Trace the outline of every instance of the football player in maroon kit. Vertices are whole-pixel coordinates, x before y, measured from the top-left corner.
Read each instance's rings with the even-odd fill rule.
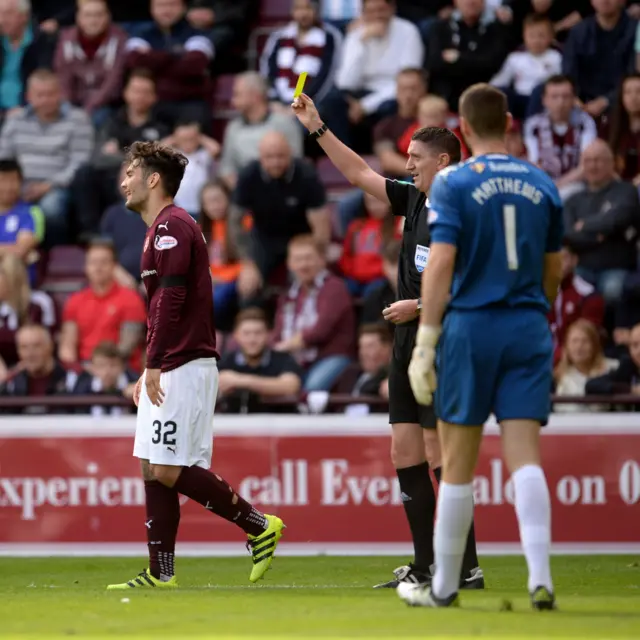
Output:
[[[218,386],[217,357],[213,319],[213,299],[207,247],[200,229],[188,213],[173,203],[188,161],[181,153],[155,142],[136,142],[128,151],[126,175],[122,184],[127,208],[139,213],[148,228],[140,264],[148,302],[147,367],[137,384],[134,399],[138,407],[134,455],[140,459],[145,485],[149,567],[127,582],[109,585],[108,589],[177,587],[174,571],[174,551],[180,517],[179,493],[197,502],[206,509],[239,526],[247,535],[253,558],[251,583],[261,579],[270,566],[285,524],[279,518],[261,513],[241,497],[224,479],[208,470],[211,464],[213,439],[213,418]]]

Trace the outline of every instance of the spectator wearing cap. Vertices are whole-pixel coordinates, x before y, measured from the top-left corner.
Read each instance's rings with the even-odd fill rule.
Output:
[[[121,96],[125,57],[125,46],[128,38],[126,33],[119,27],[111,23],[111,16],[105,0],[79,0],[76,18],[76,25],[62,30],[58,40],[54,62],[54,68],[59,78],[65,99],[75,106],[82,108],[90,114],[95,125],[100,126],[109,115],[111,107]]]
[[[372,127],[384,117],[393,113],[396,107],[396,79],[399,72],[407,68],[422,68],[424,61],[424,47],[419,31],[414,24],[395,15],[395,3],[391,0],[363,0],[362,19],[359,25],[349,32],[345,40],[342,59],[336,74],[335,88],[318,107],[328,125],[340,139],[346,142],[351,140],[353,127]]]
[[[273,131],[280,132],[287,140],[292,156],[297,158],[303,155],[303,135],[301,129],[291,116],[273,109],[269,103],[267,86],[264,79],[257,72],[245,72],[236,76],[233,87],[232,105],[239,115],[229,123],[225,131],[220,162],[219,175],[230,188],[234,188],[241,170],[260,157],[259,146],[262,139],[266,134]]]
[[[299,393],[302,383],[303,371],[294,358],[288,353],[273,350],[269,346],[269,329],[266,317],[262,309],[248,308],[238,314],[235,321],[234,336],[238,348],[225,354],[219,362],[219,393],[223,398],[227,410],[237,412],[243,407],[257,410],[261,398],[292,396]]]
[[[14,160],[0,160],[0,259],[6,254],[13,254],[21,258],[28,268],[30,286],[34,286],[36,279],[36,264],[39,256],[36,248],[43,238],[44,234],[44,217],[39,207],[25,203],[21,200],[22,182],[22,174],[19,164]]]
[[[45,33],[41,32],[32,20],[30,0],[0,0],[0,115],[24,105],[24,93],[28,77],[37,69],[49,67],[52,62],[54,50],[54,41]]]
[[[19,362],[9,373],[6,380],[0,386],[0,396],[25,398],[60,395],[66,394],[70,389],[76,376],[73,372],[67,370],[54,357],[54,343],[51,335],[47,328],[38,324],[27,324],[18,330],[16,334],[16,340]],[[1,413],[9,413],[48,414],[58,412],[42,406],[35,406],[27,401],[25,408],[4,409]]]
[[[339,58],[342,42],[342,36],[336,28],[319,20],[319,0],[292,0],[292,21],[287,26],[273,32],[266,43],[261,60],[261,72],[269,84],[269,99],[289,110],[299,75],[304,71],[308,74],[304,91],[317,102],[323,99],[331,87]]]
[[[326,205],[326,193],[314,167],[303,161],[293,158],[287,139],[281,133],[273,132],[265,135],[260,143],[260,159],[248,165],[241,173],[233,197],[230,220],[232,238],[236,246],[241,246],[240,238],[245,234],[243,222],[247,213],[251,212],[253,221],[252,238],[247,254],[243,256],[243,267],[238,282],[238,292],[242,298],[250,299],[285,261],[289,242],[294,236],[311,233],[318,246],[326,247],[330,241],[331,231],[331,221]]]
[[[329,391],[350,362],[354,352],[355,316],[352,301],[345,284],[341,279],[327,271],[323,251],[311,235],[304,235],[293,238],[289,244],[287,262],[293,281],[291,287],[279,297],[274,330],[275,351],[290,353],[305,370],[304,391]]]
[[[186,18],[186,6],[184,0],[151,0],[151,11],[153,22],[141,30],[139,34],[129,39],[127,46],[128,51],[126,64],[128,69],[143,68],[149,69],[156,76],[158,94],[163,114],[173,125],[180,119],[197,120],[207,131],[210,126],[210,108],[208,104],[210,93],[210,86],[208,69],[214,53],[212,43],[205,34],[191,26]]]
[[[115,252],[111,243],[103,240],[94,240],[87,251],[85,270],[88,282],[88,287],[72,295],[66,303],[63,312],[63,323],[59,343],[59,357],[62,362],[69,365],[89,362],[94,349],[100,343],[106,341],[118,344],[119,349],[134,370],[141,370],[141,345],[146,318],[146,312],[141,298],[137,293],[118,284],[115,276],[117,263]]]
[[[0,135],[0,159],[17,159],[22,168],[25,184],[23,195],[26,202],[36,204],[42,209],[46,221],[45,240],[47,246],[62,244],[69,241],[69,221],[70,185],[79,167],[88,162],[93,149],[94,137],[93,127],[86,113],[63,102],[60,84],[56,75],[48,70],[37,70],[29,77],[27,92],[28,103],[25,108],[7,117]]]

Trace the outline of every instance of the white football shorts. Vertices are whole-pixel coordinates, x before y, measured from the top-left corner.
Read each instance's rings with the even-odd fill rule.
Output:
[[[150,402],[143,379],[137,415],[136,431],[133,455],[141,459],[146,459],[152,464],[180,466],[199,466],[208,470],[211,464],[213,445],[213,420],[218,388],[218,372],[216,358],[204,358],[189,362],[171,371],[161,373],[160,382],[164,395],[164,402],[158,407]]]

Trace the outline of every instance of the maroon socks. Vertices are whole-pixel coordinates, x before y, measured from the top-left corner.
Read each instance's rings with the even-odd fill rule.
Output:
[[[174,575],[174,563],[175,545],[180,517],[180,507],[178,493],[175,488],[169,488],[155,480],[145,482],[146,506],[146,528],[150,563],[149,568],[151,575],[157,579],[168,580]]]
[[[174,490],[197,502],[214,513],[238,526],[250,535],[257,536],[263,533],[268,527],[268,523],[264,515],[258,511],[249,503],[237,494],[234,490],[223,478],[200,467],[194,466],[183,468],[174,486]]]

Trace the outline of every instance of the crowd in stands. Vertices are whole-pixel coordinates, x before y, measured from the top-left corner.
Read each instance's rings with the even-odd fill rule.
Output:
[[[0,396],[87,395],[132,395],[132,384],[144,367],[145,308],[138,267],[147,228],[138,215],[126,209],[120,187],[125,149],[136,140],[162,141],[182,151],[190,161],[176,201],[198,221],[209,246],[216,320],[219,331],[221,408],[241,412],[263,410],[268,399],[288,398],[294,408],[301,399],[331,392],[353,397],[348,412],[366,412],[369,397],[388,398],[387,375],[394,325],[383,319],[382,311],[395,300],[402,220],[391,217],[388,206],[350,187],[300,127],[289,107],[300,72],[309,74],[305,89],[332,130],[386,176],[407,181],[406,152],[412,133],[421,126],[447,126],[459,135],[456,111],[459,95],[474,82],[489,82],[505,91],[516,123],[507,138],[509,152],[543,168],[556,181],[565,205],[564,279],[549,318],[555,344],[556,396],[631,394],[640,394],[640,1],[598,0],[150,0],[137,3],[96,0],[0,0]],[[556,403],[556,411],[601,411],[612,407],[600,399],[592,404]],[[98,404],[76,410],[97,415],[129,410],[102,406]],[[465,159],[474,153],[461,141]],[[50,411],[30,405],[26,412]]]

